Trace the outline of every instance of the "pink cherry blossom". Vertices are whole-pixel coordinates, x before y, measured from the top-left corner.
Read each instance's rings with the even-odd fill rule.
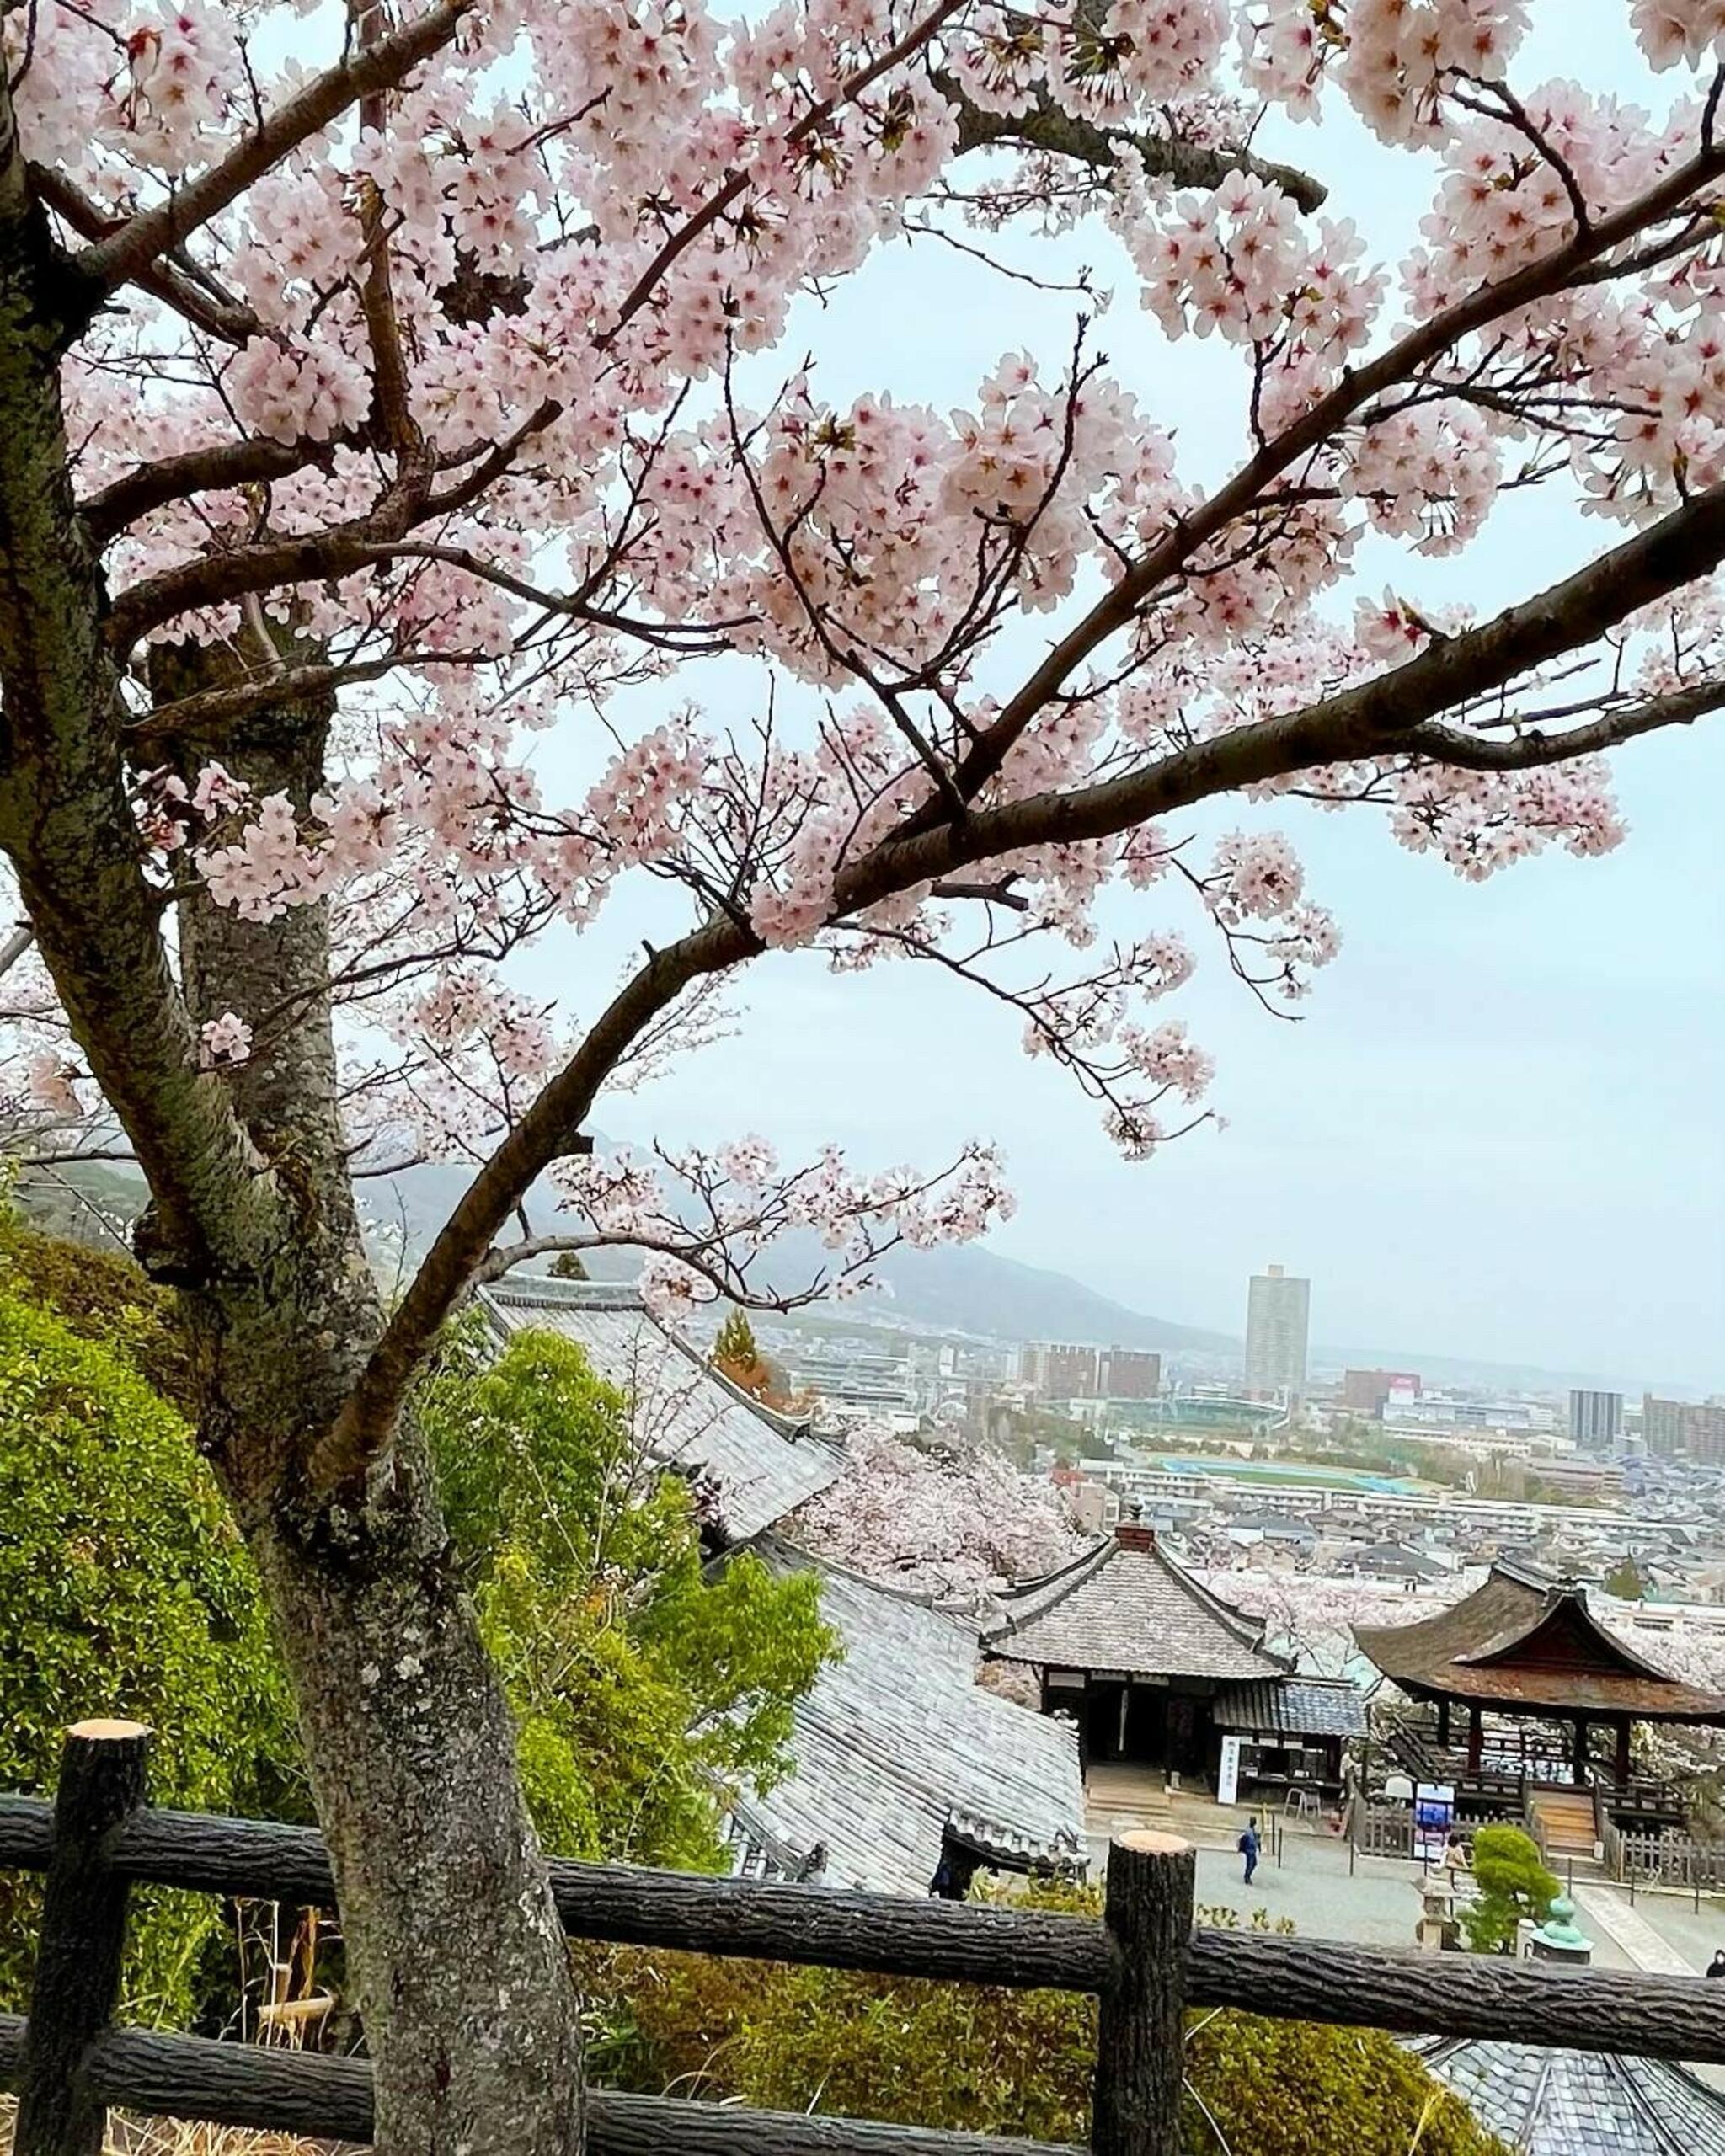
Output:
[[[254,1033],[250,1024],[231,1010],[205,1023],[200,1031],[203,1058],[206,1067],[243,1061],[251,1050]]]

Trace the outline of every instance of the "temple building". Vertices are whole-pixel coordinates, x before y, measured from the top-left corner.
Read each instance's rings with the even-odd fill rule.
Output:
[[[1225,1737],[1236,1738],[1231,1761],[1237,1793],[1274,1794],[1289,1786],[1339,1790],[1342,1743],[1364,1733],[1363,1704],[1354,1685],[1296,1676],[1291,1662],[1265,1647],[1263,1621],[1247,1616],[1197,1581],[1172,1557],[1151,1528],[1128,1519],[1107,1540],[1059,1571],[1009,1589],[981,1631],[983,1652],[995,1660],[1028,1666],[1037,1675],[1043,1710],[1076,1721],[1085,1765],[1118,1761],[1163,1769],[1186,1782],[1216,1786],[1222,1775]]]
[[[1591,1612],[1585,1589],[1519,1561],[1499,1561],[1482,1586],[1451,1608],[1411,1625],[1354,1630],[1359,1649],[1402,1694],[1434,1710],[1416,1733],[1422,1779],[1451,1782],[1464,1804],[1541,1787],[1590,1793],[1597,1788],[1615,1816],[1657,1822],[1669,1804],[1637,1784],[1632,1761],[1632,1729],[1637,1721],[1725,1726],[1725,1694],[1697,1688],[1660,1671],[1602,1625]]]

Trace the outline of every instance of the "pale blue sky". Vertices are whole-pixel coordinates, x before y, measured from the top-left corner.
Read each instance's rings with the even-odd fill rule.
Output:
[[[1178,1006],[1220,1065],[1214,1098],[1231,1128],[1188,1139],[1145,1166],[1121,1163],[1072,1086],[1021,1056],[1009,1018],[911,967],[835,980],[809,957],[768,961],[750,976],[742,1031],[639,1096],[606,1102],[599,1120],[615,1136],[681,1140],[758,1129],[790,1151],[837,1138],[868,1162],[932,1161],[975,1134],[1001,1140],[1022,1205],[994,1246],[1066,1271],[1137,1307],[1194,1325],[1240,1326],[1247,1273],[1274,1260],[1312,1277],[1314,1335],[1334,1342],[1616,1372],[1626,1380],[1725,1388],[1724,1025],[1720,1006],[1725,889],[1716,836],[1725,780],[1725,722],[1637,745],[1617,763],[1632,838],[1602,862],[1552,855],[1476,889],[1396,847],[1375,818],[1252,814],[1300,838],[1312,894],[1337,911],[1345,942],[1295,1026],[1268,1017],[1213,963]],[[1074,301],[1004,284],[936,242],[888,249],[823,309],[809,306],[782,352],[814,351],[821,390],[836,402],[876,388],[943,406],[964,402],[1003,351],[1025,346],[1055,364],[1069,344]],[[1164,343],[1105,235],[1087,231],[1057,250],[1063,264],[1092,262],[1119,295],[1097,339],[1154,418],[1178,427],[1188,469],[1213,478],[1238,441],[1238,376],[1214,344]],[[1368,558],[1364,587],[1490,610],[1548,580],[1610,536],[1552,491],[1540,505],[1518,504],[1461,563],[1404,562],[1386,545]],[[1264,146],[1317,170],[1379,253],[1397,259],[1429,197],[1432,168],[1327,120],[1322,129],[1284,130]],[[1541,4],[1537,67],[1664,101],[1675,81],[1648,82],[1626,40],[1618,0]],[[547,947],[532,971],[590,1008],[665,903],[649,894],[579,946]],[[684,686],[719,719],[742,716],[750,685],[712,668]],[[1136,932],[1161,922],[1164,901],[1125,897],[1111,917]]]

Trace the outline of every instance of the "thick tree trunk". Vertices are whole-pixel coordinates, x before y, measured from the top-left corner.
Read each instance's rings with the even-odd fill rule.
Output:
[[[514,1730],[469,1606],[452,1574],[441,1523],[419,1463],[399,1462],[393,1488],[351,1553],[309,1549],[272,1522],[251,1537],[296,1688],[317,1805],[335,1866],[351,1980],[377,2075],[379,2145],[395,2156],[576,2156],[582,2145],[580,2036],[569,1958],[514,1772]]]
[[[395,2156],[575,2156],[583,2137],[579,2020],[566,1948],[518,1786],[511,1718],[455,1571],[429,1462],[410,1416],[363,1487],[328,1492],[309,1485],[304,1465],[347,1395],[383,1322],[377,1284],[366,1259],[343,1144],[331,1015],[329,919],[324,905],[297,907],[272,922],[248,922],[195,891],[179,906],[179,974],[195,1024],[232,1011],[254,1029],[250,1055],[224,1080],[280,1197],[283,1227],[263,1277],[190,1282],[181,1293],[205,1374],[200,1439],[224,1480],[258,1561],[295,1691],[314,1793],[336,1872],[352,1988],[377,2069],[380,2144]],[[312,702],[276,707],[210,740],[182,734],[172,750],[184,777],[217,757],[260,797],[285,792],[302,813],[323,782],[330,706]],[[186,648],[156,652],[151,671],[158,701],[224,685],[233,663],[221,652]]]

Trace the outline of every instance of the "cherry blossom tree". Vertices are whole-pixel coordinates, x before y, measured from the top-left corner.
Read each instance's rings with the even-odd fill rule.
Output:
[[[1257,819],[1281,796],[1357,809],[1471,879],[1551,846],[1594,855],[1620,837],[1604,752],[1725,703],[1716,570],[1725,552],[1725,163],[1714,0],[1631,0],[1627,16],[1664,87],[1656,110],[1519,66],[1526,0],[791,0],[724,20],[697,0],[5,0],[0,115],[0,846],[15,879],[16,926],[3,943],[8,1123],[19,1145],[135,1161],[150,1186],[138,1254],[179,1296],[200,1374],[200,1435],[259,1560],[295,1685],[377,2080],[380,2146],[414,2155],[533,2156],[580,2148],[579,2022],[498,1688],[458,1588],[410,1401],[417,1373],[475,1279],[537,1240],[510,1223],[547,1170],[567,1198],[565,1248],[637,1241],[662,1298],[782,1299],[755,1258],[782,1226],[814,1232],[824,1284],[858,1283],[886,1241],[977,1233],[1007,1202],[992,1155],[878,1177],[831,1155],[786,1168],[758,1146],[595,1167],[594,1105],[735,1022],[723,1001],[752,965],[814,946],[837,969],[921,963],[1007,1007],[1138,1158],[1204,1114],[1209,1058],[1158,1003],[1197,963],[1189,921],[1260,996],[1299,996],[1338,941],[1287,841]],[[1052,352],[1009,355],[956,413],[872,396],[835,401],[790,339],[820,295],[911,232],[980,252],[1087,221],[1108,238],[1160,338],[1209,337],[1240,430],[1232,472],[1202,484],[1172,431],[1112,378],[1085,324]],[[1592,558],[1474,617],[1422,596],[1422,563],[1469,547],[1507,495],[1543,485],[1596,521]],[[1327,115],[1433,162],[1437,195],[1398,259],[1378,263],[1322,185]],[[370,1171],[431,1155],[471,1163],[472,1183],[388,1309],[362,1250],[355,1187]],[[528,995],[510,961],[530,940],[586,931],[626,886],[676,916],[604,992],[585,971],[554,1008]],[[1310,174],[1249,154],[1263,114],[1309,122]],[[707,660],[735,670],[729,724],[688,701]],[[1241,828],[1201,851],[1179,819],[1232,796]],[[547,734],[592,768],[567,787],[539,773]],[[1397,550],[1394,587],[1362,589],[1366,542]],[[1105,940],[1093,907],[1114,886],[1138,925]]]
[[[1051,1483],[1024,1476],[990,1446],[905,1440],[870,1426],[849,1437],[844,1470],[836,1483],[798,1509],[791,1524],[798,1542],[872,1578],[928,1594],[955,1608],[975,1609],[1001,1587],[1056,1569],[1089,1545]]]

